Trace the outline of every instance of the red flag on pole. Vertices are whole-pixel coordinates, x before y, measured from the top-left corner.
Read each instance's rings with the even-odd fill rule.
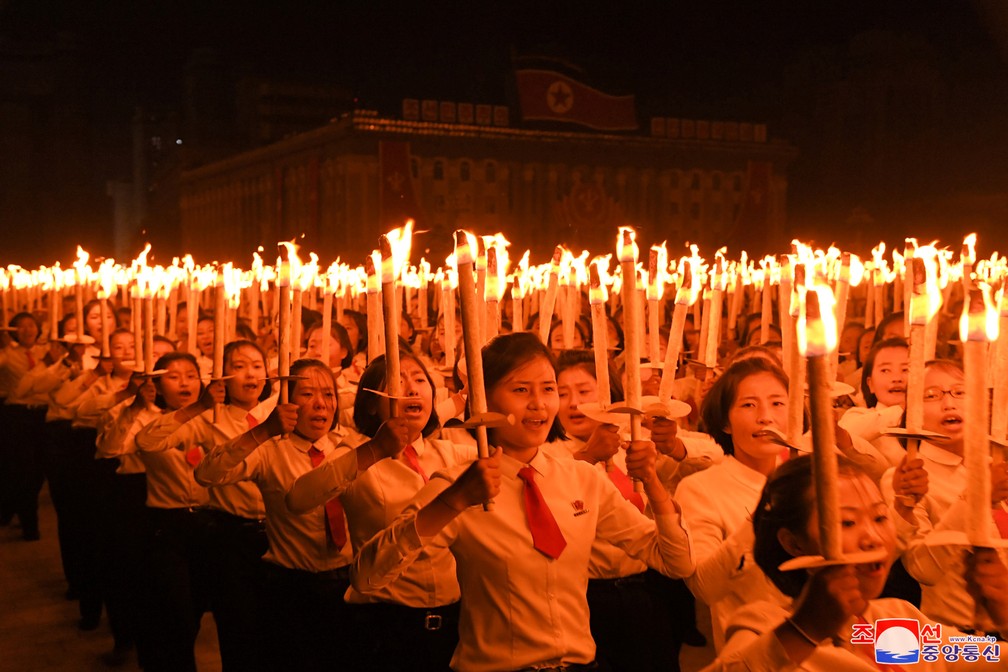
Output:
[[[616,131],[621,130],[636,130],[639,125],[636,117],[634,96],[613,96],[602,92],[555,71],[532,69],[524,69],[515,71],[521,113],[524,120],[540,120],[572,123],[598,130]]]
[[[401,226],[406,219],[412,218],[418,221],[421,219],[421,209],[411,170],[410,146],[408,142],[380,141],[380,218],[383,226]]]

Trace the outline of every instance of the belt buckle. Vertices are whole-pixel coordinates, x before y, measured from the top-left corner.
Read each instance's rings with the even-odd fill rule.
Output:
[[[437,631],[441,629],[443,621],[441,614],[427,613],[424,618],[424,629],[428,631]]]

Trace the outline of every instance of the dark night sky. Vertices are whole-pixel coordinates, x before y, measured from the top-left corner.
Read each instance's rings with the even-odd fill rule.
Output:
[[[180,108],[182,69],[194,48],[211,46],[240,71],[332,82],[353,91],[360,106],[394,113],[404,96],[507,103],[507,75],[513,53],[561,57],[583,68],[588,80],[611,93],[636,93],[640,118],[655,115],[764,121],[804,152],[789,176],[793,221],[812,211],[829,185],[822,181],[824,155],[811,150],[817,130],[795,122],[804,101],[779,95],[787,73],[810,54],[844,53],[854,36],[870,31],[917,35],[927,44],[932,62],[957,89],[947,117],[969,145],[942,161],[949,166],[984,164],[983,174],[1004,192],[999,179],[1008,172],[991,149],[1003,140],[999,131],[973,133],[971,128],[999,127],[1006,105],[1006,67],[998,47],[1008,42],[1000,0],[891,0],[803,1],[547,3],[541,2],[305,2],[248,3],[231,0],[0,0],[0,39],[50,39],[59,34],[72,35],[85,84],[93,91],[88,122],[104,134],[128,138],[128,121],[136,105],[163,112]],[[129,176],[129,165],[98,161],[94,184]],[[837,189],[835,209],[849,211],[869,197],[854,189]],[[12,236],[3,262],[16,260],[25,242]],[[16,213],[0,213],[0,223],[6,224]]]

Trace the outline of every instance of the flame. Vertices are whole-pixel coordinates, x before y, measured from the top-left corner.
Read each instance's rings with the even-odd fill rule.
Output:
[[[408,264],[411,253],[414,220],[408,219],[403,227],[394,229],[385,234],[391,249],[391,258],[393,273],[398,274],[404,265]]]
[[[506,248],[507,241],[501,237],[485,237],[484,239],[487,244],[486,252],[487,260],[487,274],[484,289],[484,299],[490,301],[500,301],[503,297],[507,281],[507,271],[509,260]]]
[[[907,281],[912,283],[913,291],[909,308],[909,318],[911,324],[920,325],[929,323],[942,307],[942,295],[937,283],[938,269],[938,251],[931,245],[916,248],[907,270]]]
[[[290,286],[291,282],[298,282],[300,277],[301,261],[297,254],[299,247],[293,240],[289,241],[281,241],[278,245],[284,247],[287,251],[287,260],[278,259],[277,267],[278,271],[277,275],[278,277],[277,284],[281,287],[286,287]]]
[[[703,260],[698,254],[698,246],[690,245],[691,257],[684,256],[680,258],[677,271],[680,279],[679,286],[676,293],[675,303],[682,305],[692,305],[698,300],[703,283],[702,278],[702,268]]]
[[[632,227],[622,226],[619,229],[617,239],[617,259],[622,263],[628,261],[632,261],[636,262],[638,258],[638,248],[635,239],[635,232]]]
[[[367,276],[366,288],[367,294],[374,294],[381,292],[381,275],[378,271],[382,266],[382,258],[379,250],[373,250],[365,260],[364,268]]]
[[[115,293],[117,286],[115,280],[115,267],[113,259],[105,259],[100,265],[97,272],[99,284],[97,294],[99,299],[107,299]]]
[[[984,282],[977,282],[967,295],[964,301],[963,313],[960,319],[960,337],[962,341],[996,341],[999,334],[999,316],[992,299],[990,285]]]
[[[592,260],[590,264],[589,275],[589,302],[591,305],[604,304],[608,299],[608,294],[604,280],[608,275],[609,256],[605,257],[597,257]]]
[[[811,275],[805,279],[811,279],[809,286],[799,293],[799,312],[796,331],[798,348],[802,356],[827,356],[837,348],[837,333],[835,313],[835,300],[832,290],[822,277]],[[813,292],[818,308],[818,315],[809,313],[809,292]],[[806,265],[806,272],[811,270]]]
[[[648,273],[649,281],[646,287],[646,296],[648,300],[660,300],[664,292],[664,285],[666,280],[668,260],[667,255],[666,243],[664,242],[660,245],[652,245],[649,252],[649,262]]]
[[[75,279],[78,284],[82,284],[87,281],[90,275],[90,268],[87,264],[90,257],[90,254],[79,245],[77,247],[77,258],[73,265],[76,271],[76,275]]]
[[[976,260],[975,246],[977,238],[977,233],[971,233],[964,238],[961,256],[961,261],[967,265],[973,265]]]
[[[241,286],[242,270],[234,267],[231,262],[224,264],[221,270],[224,289],[228,307],[232,309],[237,309],[240,304]]]

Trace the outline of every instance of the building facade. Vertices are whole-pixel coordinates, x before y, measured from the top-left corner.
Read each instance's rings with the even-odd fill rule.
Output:
[[[797,153],[787,142],[766,140],[765,126],[671,119],[653,119],[649,136],[512,128],[502,114],[478,123],[392,119],[356,110],[321,128],[182,173],[180,191],[182,247],[205,258],[244,259],[259,245],[270,251],[277,241],[301,238],[306,249],[356,262],[376,245],[378,235],[412,214],[424,236],[414,239],[414,250],[436,260],[450,251],[452,230],[463,227],[482,233],[503,232],[519,251],[530,247],[537,256],[548,254],[556,243],[602,252],[614,246],[616,227],[627,223],[638,228],[642,242],[667,240],[671,250],[688,241],[714,249],[723,245],[756,253],[763,247],[786,243],[786,169]]]

